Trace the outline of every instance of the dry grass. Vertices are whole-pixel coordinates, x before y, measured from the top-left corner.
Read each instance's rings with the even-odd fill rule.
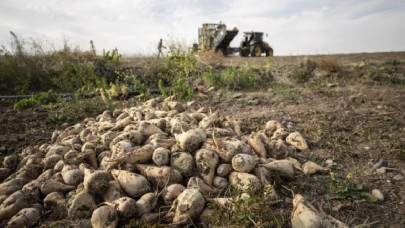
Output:
[[[335,58],[327,56],[315,61],[316,65],[316,68],[330,72],[337,72],[341,71],[341,67],[342,69],[340,62]]]
[[[205,52],[199,52],[197,56],[198,61],[208,66],[215,66],[222,65],[223,60],[224,58],[224,54],[223,56],[222,52],[207,51]]]

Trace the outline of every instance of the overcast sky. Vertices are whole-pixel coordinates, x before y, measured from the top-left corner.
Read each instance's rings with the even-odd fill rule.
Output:
[[[62,46],[65,38],[72,45],[79,45],[82,50],[89,49],[89,41],[93,40],[97,50],[117,48],[122,52],[128,54],[154,54],[159,39],[166,41],[174,39],[190,44],[197,41],[198,28],[204,23],[217,23],[221,21],[231,29],[236,26],[240,32],[231,45],[238,46],[243,31],[263,31],[269,35],[265,39],[274,49],[276,55],[323,54],[386,51],[405,51],[405,0],[270,0],[264,1],[252,0],[63,0],[0,0],[0,44],[7,45],[11,42],[10,30],[24,38],[47,39],[57,47]]]

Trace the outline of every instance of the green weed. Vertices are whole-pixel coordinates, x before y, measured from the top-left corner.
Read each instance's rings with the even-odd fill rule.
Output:
[[[179,43],[173,42],[169,44],[169,53],[166,58],[162,59],[165,64],[159,65],[155,72],[155,81],[151,83],[154,88],[158,87],[163,96],[167,96],[174,95],[178,98],[183,100],[187,100],[191,99],[194,93],[193,88],[195,88],[197,83],[201,80],[201,75],[203,71],[203,68],[195,58],[195,57],[190,50]]]
[[[158,83],[158,86],[161,93],[163,97],[168,97],[170,92],[170,89],[165,86],[163,81],[161,78]]]
[[[387,78],[390,83],[395,84],[400,84],[405,85],[405,72],[401,71],[398,68],[399,63],[400,65],[400,61],[394,58],[390,58],[390,59],[386,61],[383,65],[383,75]]]
[[[123,92],[127,89],[129,91],[137,90],[142,92],[145,91],[147,86],[146,85],[141,79],[138,75],[134,74],[130,69],[124,69],[120,71],[116,71],[117,77],[116,84],[118,81],[121,87],[123,87],[124,86],[128,88],[124,89],[126,88],[122,88],[120,89],[125,90]]]
[[[191,87],[187,84],[181,79],[176,80],[178,81],[172,82],[171,82],[170,86],[163,84],[163,80],[159,80],[158,85],[160,91],[163,97],[167,97],[173,95],[177,98],[181,100],[191,100],[194,94],[193,88]]]
[[[102,57],[105,62],[112,62],[114,64],[118,65],[120,62],[122,55],[119,53],[117,48],[115,48],[111,51],[105,51],[103,48],[103,53]],[[93,44],[91,49],[93,50]]]
[[[379,74],[377,73],[377,69],[373,67],[368,67],[365,71],[363,75],[363,77],[367,79],[371,79],[375,77],[375,75]]]
[[[37,101],[41,104],[47,104],[55,102],[60,98],[59,94],[51,90],[47,91],[49,92],[40,92],[33,95],[32,99]]]
[[[23,99],[19,101],[14,104],[14,109],[18,109],[20,110],[36,107],[41,104],[39,102],[33,99],[29,98],[24,98],[26,99]]]
[[[96,97],[87,99],[76,97],[70,100],[64,100],[60,102],[56,103],[51,107],[47,107],[52,110],[50,110],[48,118],[49,122],[73,122],[81,120],[87,117],[93,117],[101,113],[106,110],[113,110],[118,107],[122,107],[123,106],[122,102],[112,101],[104,102],[100,97]]]
[[[337,176],[331,171],[329,178],[321,176],[316,176],[315,179],[325,187],[327,191],[326,198],[329,199],[338,199],[343,200],[341,199],[352,200],[362,200],[368,202],[375,202],[378,200],[370,193],[370,189],[364,184],[358,184],[352,183],[352,173],[348,173],[346,177],[344,178]]]
[[[233,90],[237,90],[254,87],[256,83],[256,78],[254,74],[253,68],[249,66],[241,67],[226,66],[225,71],[222,76],[223,76],[224,83],[227,88]]]
[[[53,113],[49,115],[48,118],[47,122],[54,124],[63,123],[69,121],[69,117],[65,115],[62,112],[58,111],[54,111],[56,112],[51,112]]]
[[[194,93],[193,88],[191,87],[182,80],[180,79],[173,84],[172,83],[171,91],[171,95],[175,95],[178,98],[182,100],[191,100]]]
[[[221,75],[210,68],[202,73],[202,77],[204,84],[207,88],[209,88],[213,86],[218,87],[222,87],[223,85],[223,81]]]
[[[281,227],[285,219],[274,210],[273,205],[279,202],[269,200],[266,191],[260,191],[260,193],[250,193],[243,196],[239,193],[231,191],[232,199],[232,203],[226,206],[227,207],[220,206],[212,202],[207,205],[214,212],[210,215],[203,219],[211,225],[222,227]]]
[[[388,59],[385,63],[385,65],[394,66],[396,66],[400,64],[400,61],[398,59],[394,58],[392,58]]]
[[[300,83],[304,83],[309,81],[309,80],[312,76],[312,74],[310,70],[306,69],[302,69],[302,70],[297,71],[289,75],[289,79],[290,78],[296,82]]]
[[[394,59],[390,59],[388,60],[382,64],[377,66],[368,66],[367,68],[363,69],[363,77],[367,79],[370,79],[374,81],[383,82],[387,82],[393,84],[401,85],[405,85],[405,73],[398,68],[398,66],[400,63],[398,60]]]
[[[19,101],[14,104],[14,109],[21,109],[19,110],[26,109],[36,107],[41,105],[45,105],[50,103],[57,102],[60,98],[58,94],[51,90],[47,92],[43,92],[35,93],[32,98],[26,98]]]

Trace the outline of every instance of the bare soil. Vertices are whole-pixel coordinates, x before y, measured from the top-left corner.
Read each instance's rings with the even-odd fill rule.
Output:
[[[394,52],[392,53],[372,53],[318,56],[294,56],[266,58],[248,58],[232,57],[222,58],[214,64],[208,60],[204,62],[219,69],[224,66],[248,64],[258,69],[258,75],[264,75],[278,83],[282,82],[291,86],[291,90],[285,88],[281,91],[276,87],[271,86],[255,90],[234,92],[223,90],[215,90],[203,96],[197,96],[195,101],[215,109],[220,109],[224,115],[234,115],[242,124],[242,130],[246,132],[261,129],[268,120],[278,120],[285,126],[289,126],[290,130],[299,131],[309,143],[310,151],[304,156],[323,165],[329,159],[336,163],[332,171],[345,177],[349,172],[353,173],[353,183],[365,183],[372,188],[380,189],[386,198],[382,201],[371,203],[347,200],[327,200],[324,196],[327,190],[311,177],[300,176],[283,184],[288,188],[307,197],[317,208],[351,226],[362,225],[369,227],[405,227],[405,180],[395,180],[394,176],[405,176],[405,85],[392,80],[383,67],[385,63],[394,60],[400,61],[395,67],[395,73],[405,75],[405,52]],[[48,122],[47,110],[37,109],[18,111],[12,108],[13,102],[4,99],[0,104],[0,161],[5,154],[18,153],[25,147],[49,142],[53,130],[62,126]],[[314,61],[317,66],[312,76],[306,83],[295,83],[287,77],[301,69],[310,67]],[[375,174],[369,170],[380,159],[385,159],[390,167],[396,169],[385,174]],[[293,205],[287,200],[283,207],[279,208],[286,217],[284,226],[289,227],[288,217]],[[282,190],[282,186],[277,186],[284,198],[291,197],[288,192]],[[271,64],[272,73],[262,71],[265,64]]]

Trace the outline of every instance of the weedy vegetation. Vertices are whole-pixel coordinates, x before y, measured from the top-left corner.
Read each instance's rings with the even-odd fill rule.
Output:
[[[274,95],[286,100],[295,100],[297,97],[299,93],[299,92],[298,88],[288,84],[279,82],[276,82],[270,85],[271,90]]]
[[[312,72],[308,69],[303,69],[296,71],[289,75],[289,78],[298,83],[305,83],[309,81],[312,76]]]
[[[232,203],[225,206],[220,206],[214,202],[210,203],[208,208],[212,209],[212,214],[204,218],[207,224],[211,224],[215,227],[250,227],[248,226],[257,227],[281,227],[288,218],[284,217],[276,210],[274,205],[280,203],[280,201],[269,201],[265,192],[257,193],[244,194],[233,192],[231,198],[229,198]]]
[[[326,198],[332,200],[332,199],[343,200],[352,200],[350,201],[359,200],[369,202],[376,202],[377,200],[371,193],[371,189],[367,185],[363,184],[356,184],[352,182],[352,176],[353,174],[349,172],[345,177],[341,177],[332,172],[331,172],[329,177],[321,176],[316,176],[315,179],[324,186],[327,191]]]
[[[15,109],[26,109],[36,107],[41,105],[45,105],[51,103],[57,102],[60,98],[58,94],[51,90],[47,91],[49,92],[40,92],[36,93],[31,97],[33,98],[25,98],[15,103],[14,106]]]
[[[369,80],[380,83],[384,83],[389,82],[387,83],[404,86],[405,84],[405,73],[403,69],[398,66],[402,63],[397,59],[395,58],[391,58],[383,63],[379,64],[371,64],[367,62],[363,61],[356,67],[362,77]]]
[[[68,41],[64,41],[63,46],[59,49],[55,49],[53,45],[46,42],[29,39],[24,39],[11,31],[11,44],[9,49],[2,45],[0,52],[0,90],[3,95],[13,95],[32,94],[32,98],[23,99],[16,102],[14,108],[20,110],[32,108],[39,108],[48,110],[50,123],[58,123],[75,121],[82,117],[94,115],[105,110],[112,110],[118,107],[125,107],[125,101],[131,91],[136,91],[143,100],[148,99],[151,90],[158,90],[163,97],[173,96],[184,101],[192,99],[197,92],[204,91],[211,87],[233,91],[258,87],[268,85],[272,72],[272,63],[268,62],[260,68],[261,74],[265,74],[267,78],[261,78],[253,67],[248,65],[240,66],[228,66],[224,69],[210,66],[199,61],[194,52],[186,47],[184,43],[176,41],[171,41],[168,46],[168,54],[160,58],[147,56],[137,59],[136,67],[124,67],[125,58],[118,49],[104,50],[98,56],[94,41],[90,41],[90,50],[83,50],[69,45]],[[275,85],[275,91],[288,99],[294,98],[295,94],[294,89]],[[67,97],[59,94],[71,94]]]

